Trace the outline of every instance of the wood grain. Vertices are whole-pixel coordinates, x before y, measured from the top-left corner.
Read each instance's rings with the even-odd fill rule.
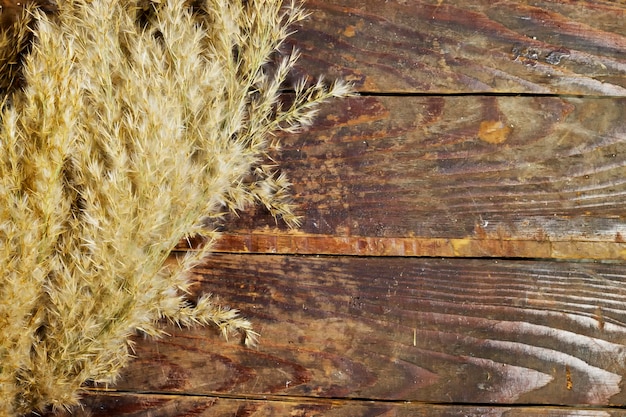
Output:
[[[97,393],[91,392],[84,399],[84,408],[73,410],[72,416],[108,417],[113,416],[167,416],[188,417],[197,416],[226,417],[295,416],[300,417],[329,416],[374,417],[378,416],[393,417],[526,417],[530,416],[547,417],[611,417],[626,416],[626,411],[613,408],[597,408],[555,407],[548,408],[530,407],[513,407],[421,404],[417,403],[386,403],[370,401],[319,400],[291,398],[285,399],[278,398],[261,400],[195,396],[114,393]],[[54,417],[65,417],[71,414],[59,412]]]
[[[626,260],[626,122],[626,4],[622,1],[563,1],[308,0],[306,6],[312,13],[285,47],[298,47],[303,55],[294,77],[326,75],[351,80],[363,96],[325,106],[315,126],[306,133],[283,138],[283,153],[275,157],[290,177],[303,228],[291,232],[260,210],[251,210],[218,226],[225,232],[218,253],[194,271],[196,293],[215,292],[223,303],[240,308],[262,334],[260,347],[250,350],[208,328],[186,329],[166,327],[171,336],[158,340],[137,338],[136,357],[112,392],[94,386],[86,393],[84,414],[95,416],[554,416],[625,416],[626,334],[626,265],[611,260]],[[589,262],[559,262],[554,259],[593,260]],[[544,261],[511,258],[551,258]]]
[[[626,203],[626,99],[591,99],[543,97],[358,97],[324,107],[314,128],[303,134],[283,138],[283,150],[277,161],[293,182],[294,200],[304,225],[296,231],[288,231],[261,210],[248,212],[227,222],[226,234],[218,249],[223,251],[417,256],[487,256],[549,258],[626,259],[626,225],[624,218]]]
[[[307,0],[306,7],[313,13],[293,37],[292,45],[303,51],[303,58],[300,62],[301,74],[328,74],[332,78],[340,77],[353,81],[361,91],[410,93],[417,92],[441,93],[494,92],[577,94],[624,96],[626,92],[626,4],[621,1],[557,1],[515,2],[511,1],[375,0],[341,0],[337,1]]]
[[[136,356],[116,389],[135,391],[245,396],[281,395],[308,398],[422,401],[439,403],[611,405],[624,404],[623,378],[626,373],[626,271],[624,264],[607,264],[457,259],[329,257],[307,256],[248,255],[216,255],[195,271],[198,291],[219,293],[223,302],[240,308],[254,322],[262,337],[258,349],[247,349],[235,341],[223,342],[214,329],[167,329],[173,336],[158,340],[138,340]]]

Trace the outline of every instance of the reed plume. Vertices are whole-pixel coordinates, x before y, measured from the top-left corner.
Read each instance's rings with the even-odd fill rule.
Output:
[[[297,52],[285,53],[281,48],[293,25],[307,16],[299,4],[270,0],[64,0],[45,11],[32,2],[7,18],[0,36],[0,91],[3,95],[0,131],[0,402],[0,416],[13,416],[50,407],[67,407],[77,404],[85,382],[113,384],[130,357],[132,336],[138,331],[153,336],[164,335],[158,323],[165,319],[180,325],[213,324],[226,335],[239,331],[249,345],[256,337],[250,323],[233,310],[219,305],[206,295],[190,303],[188,271],[210,252],[217,235],[206,222],[253,204],[260,204],[292,226],[298,223],[289,200],[289,182],[267,159],[277,131],[295,132],[310,124],[320,102],[349,94],[350,87],[340,81],[331,85],[298,83],[290,100],[283,100],[283,87],[298,57]],[[207,242],[199,249],[176,258],[171,253],[182,239],[200,235]]]

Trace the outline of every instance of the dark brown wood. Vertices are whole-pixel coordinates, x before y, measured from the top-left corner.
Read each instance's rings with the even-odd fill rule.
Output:
[[[510,417],[611,417],[626,416],[626,411],[612,408],[551,407],[553,408],[455,405],[443,405],[412,403],[384,403],[373,401],[317,400],[299,398],[249,399],[238,399],[214,397],[168,395],[112,393],[88,393],[84,399],[84,408],[72,410],[72,416],[106,417],[115,416],[166,416],[189,417],[195,416],[226,417],[239,416],[254,417],[265,416],[269,417],[286,416],[309,417],[317,416],[386,417],[483,417],[487,416]],[[65,417],[71,414],[59,412],[53,417]]]
[[[626,203],[626,99],[589,99],[546,97],[473,97],[359,97],[335,103],[322,109],[317,123],[309,132],[283,138],[283,152],[277,159],[292,181],[297,211],[303,218],[302,228],[291,232],[262,211],[246,213],[229,221],[218,250],[226,251],[416,256],[482,256],[556,258],[626,259],[626,225],[624,218]]]
[[[285,148],[277,160],[291,178],[302,229],[290,231],[259,209],[228,220],[218,250],[231,253],[217,254],[194,271],[196,293],[216,292],[221,302],[241,309],[262,335],[259,347],[248,350],[235,340],[224,341],[213,328],[182,329],[167,327],[171,336],[158,340],[137,338],[136,357],[112,392],[91,387],[84,400],[84,414],[94,416],[552,416],[625,416],[626,399],[626,264],[596,260],[626,260],[626,9],[623,0],[498,1],[388,0],[308,0],[306,6],[312,13],[285,47],[298,47],[303,54],[296,74],[348,79],[365,95],[325,106],[312,130],[282,139]],[[586,262],[555,262],[560,258]],[[547,258],[542,261],[510,258]]]
[[[307,0],[306,6],[312,13],[311,18],[303,23],[293,38],[292,45],[302,50],[303,58],[300,62],[301,72],[315,75],[326,74],[351,80],[363,91],[452,93],[465,92],[499,92],[580,94],[624,96],[626,92],[626,8],[623,1],[555,1],[519,2],[416,0],[341,0],[337,1]]]
[[[223,303],[240,308],[255,324],[262,337],[257,349],[244,348],[235,341],[223,342],[213,328],[184,329],[168,328],[173,336],[157,340],[138,340],[136,356],[117,386],[120,390],[241,396],[285,395],[296,397],[342,398],[450,403],[623,405],[626,401],[622,381],[626,373],[626,265],[607,264],[457,259],[330,257],[306,256],[248,255],[216,255],[195,271],[199,291],[219,293]]]

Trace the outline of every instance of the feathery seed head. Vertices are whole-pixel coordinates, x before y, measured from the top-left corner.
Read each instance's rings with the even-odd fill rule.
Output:
[[[295,132],[311,124],[318,105],[331,98],[350,95],[351,87],[339,81],[329,87],[320,81],[310,87],[298,82],[290,105],[280,106],[283,86],[299,55],[295,51],[270,68],[285,38],[290,34],[290,26],[307,16],[296,2],[281,4],[280,0],[62,0],[57,4],[35,0],[20,8],[4,7],[0,20],[0,93],[2,97],[0,136],[0,368],[0,417],[11,416],[50,406],[61,407],[75,405],[84,382],[113,383],[131,357],[132,343],[129,339],[137,330],[153,336],[164,335],[158,323],[162,318],[181,326],[215,325],[226,337],[238,331],[247,345],[254,344],[258,336],[236,310],[221,306],[203,295],[192,305],[189,301],[189,271],[209,253],[218,233],[207,229],[204,221],[257,202],[290,225],[297,225],[286,176],[278,171],[267,153],[277,147],[275,131]],[[182,239],[201,234],[207,243],[177,259],[171,253]]]

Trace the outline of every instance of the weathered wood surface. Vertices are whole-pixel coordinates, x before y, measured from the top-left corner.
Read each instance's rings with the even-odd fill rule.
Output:
[[[362,91],[423,93],[494,92],[579,94],[626,96],[626,8],[623,1],[515,1],[377,0],[307,0],[306,6],[312,13],[311,19],[302,24],[291,43],[304,52],[300,65],[303,72],[316,75],[327,74],[352,80]]]
[[[112,392],[90,391],[85,400],[86,412],[94,416],[315,416],[623,416],[626,399],[626,264],[615,263],[524,261],[511,258],[626,260],[626,122],[626,3],[622,1],[544,1],[308,0],[306,5],[313,13],[286,47],[297,46],[302,52],[298,75],[344,77],[365,95],[323,107],[318,123],[307,133],[283,138],[283,153],[276,157],[294,183],[295,199],[304,227],[290,232],[259,210],[228,221],[219,250],[233,253],[216,255],[196,270],[197,292],[213,292],[251,318],[262,335],[260,347],[252,350],[222,339],[212,328],[168,329],[172,336],[157,341],[137,338],[136,357]],[[254,255],[249,252],[289,255]]]
[[[292,416],[303,417],[325,416],[336,417],[342,416],[361,417],[526,417],[532,416],[545,417],[611,417],[626,416],[626,411],[613,408],[595,408],[557,407],[548,408],[526,407],[471,406],[467,405],[447,406],[430,404],[408,403],[384,403],[372,401],[320,400],[296,398],[255,400],[213,397],[119,393],[90,393],[84,398],[84,410],[73,410],[72,415],[79,417],[141,416],[216,417],[262,417]],[[64,417],[68,415],[59,413],[56,417]]]
[[[247,213],[227,223],[227,234],[218,247],[224,251],[420,256],[483,256],[560,258],[626,259],[626,99],[542,97],[473,97],[358,97],[333,104],[323,109],[316,125],[307,133],[283,138],[283,151],[277,160],[293,182],[294,200],[304,223],[300,229],[289,232],[262,213]]]
[[[248,349],[233,341],[222,341],[215,329],[167,329],[173,336],[157,340],[137,340],[136,357],[115,389],[133,391],[242,396],[285,395],[290,397],[485,404],[618,405],[626,403],[623,381],[626,371],[626,269],[623,264],[611,264],[455,259],[327,257],[235,254],[214,256],[195,271],[198,291],[219,293],[223,302],[239,307],[255,324],[262,337],[258,348]]]

